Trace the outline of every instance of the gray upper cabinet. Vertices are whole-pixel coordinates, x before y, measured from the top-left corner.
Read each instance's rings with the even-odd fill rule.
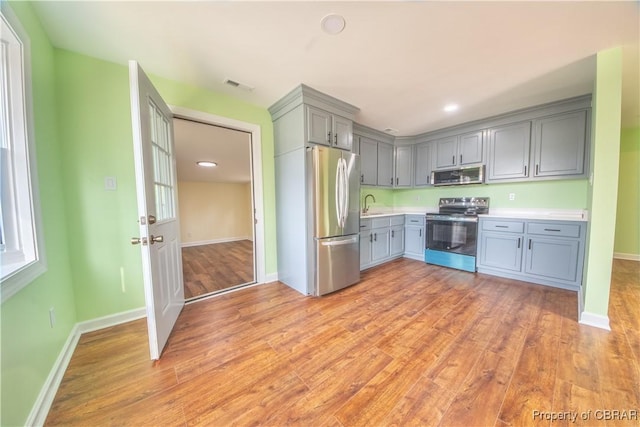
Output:
[[[377,185],[377,170],[378,168],[377,163],[378,159],[377,148],[377,142],[365,137],[359,137],[359,148],[361,164],[361,184],[366,185]]]
[[[456,166],[456,159],[458,138],[454,136],[438,140],[435,143],[435,154],[436,168],[440,169],[443,168],[450,168]]]
[[[585,110],[536,119],[533,124],[534,158],[533,175],[537,176],[579,175],[584,174],[586,130],[586,119],[587,113]]]
[[[458,166],[464,166],[477,163],[481,163],[483,160],[483,132],[481,131],[459,135],[458,152]]]
[[[525,122],[502,126],[493,128],[489,130],[488,164],[488,181],[497,180],[501,180],[528,177],[529,171],[529,158],[530,146],[531,122]]]
[[[483,162],[483,131],[475,131],[475,132],[467,133],[440,139],[435,141],[435,167],[438,169],[445,169],[455,167],[463,167],[467,165]]]
[[[382,142],[378,142],[377,149],[378,158],[377,159],[377,186],[393,186],[394,182],[393,175],[393,146]]]
[[[313,143],[327,145],[351,151],[352,149],[352,121],[311,106],[307,106],[307,141]]]
[[[421,186],[432,185],[431,178],[431,173],[433,169],[434,157],[433,153],[435,144],[432,142],[428,142],[424,143],[416,144],[415,157],[415,163],[414,186]]]
[[[395,158],[395,179],[394,186],[399,188],[412,186],[413,164],[413,155],[414,149],[413,145],[407,145],[405,146],[397,146],[395,149],[396,153]]]

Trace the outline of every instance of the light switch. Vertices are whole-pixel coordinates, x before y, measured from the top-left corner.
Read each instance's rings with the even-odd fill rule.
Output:
[[[104,187],[106,191],[113,191],[117,190],[117,182],[116,177],[109,177],[109,176],[104,178]]]

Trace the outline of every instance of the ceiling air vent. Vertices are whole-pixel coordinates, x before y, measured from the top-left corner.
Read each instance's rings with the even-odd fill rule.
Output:
[[[251,91],[255,88],[253,87],[245,84],[226,78],[223,82],[224,84],[240,89],[247,91]]]

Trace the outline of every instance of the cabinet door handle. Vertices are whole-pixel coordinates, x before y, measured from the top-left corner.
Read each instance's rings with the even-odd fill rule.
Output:
[[[373,234],[370,234],[370,243],[374,242],[373,241]]]
[[[463,155],[461,153],[460,156],[460,164],[462,164]]]
[[[496,228],[508,228],[508,226],[504,225],[495,225]]]
[[[395,236],[394,230],[392,230],[391,233],[391,237],[394,238]]]
[[[526,164],[524,167],[524,174],[526,177],[527,173],[527,168],[528,168]]]
[[[336,146],[338,142],[337,138],[337,134],[338,133],[334,134],[334,139]]]
[[[430,184],[430,176],[428,173],[427,178],[427,184]]]
[[[364,181],[364,174],[361,174],[361,177],[360,182],[363,183]]]
[[[521,246],[521,239],[519,236],[517,243],[517,248],[519,249]]]
[[[455,164],[455,155],[453,155],[452,158],[452,164]]]
[[[327,142],[330,144],[331,142],[331,132],[328,132]]]
[[[422,229],[419,229],[419,237],[422,237]]]
[[[562,230],[558,229],[553,229],[545,228],[544,231],[556,232],[560,232]]]
[[[390,180],[391,185],[393,185],[393,176]]]
[[[530,238],[528,244],[528,249],[531,250],[532,242],[532,241]]]
[[[377,241],[377,233],[374,233],[374,241]]]
[[[536,164],[535,175],[537,176],[539,172],[539,164]]]
[[[396,177],[396,185],[399,185],[399,179],[400,178]]]

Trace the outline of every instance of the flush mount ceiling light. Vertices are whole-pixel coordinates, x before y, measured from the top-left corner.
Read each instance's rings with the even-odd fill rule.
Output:
[[[331,35],[336,35],[340,33],[344,30],[346,24],[343,16],[336,14],[329,14],[322,18],[321,23],[321,27],[324,32]]]
[[[446,112],[453,112],[458,110],[459,108],[460,107],[456,104],[448,104],[442,109]]]
[[[399,130],[394,128],[388,127],[384,129],[384,132],[391,133],[391,134],[395,134],[399,132]]]
[[[198,165],[198,166],[210,168],[217,166],[217,163],[209,161],[199,161],[195,163]]]

